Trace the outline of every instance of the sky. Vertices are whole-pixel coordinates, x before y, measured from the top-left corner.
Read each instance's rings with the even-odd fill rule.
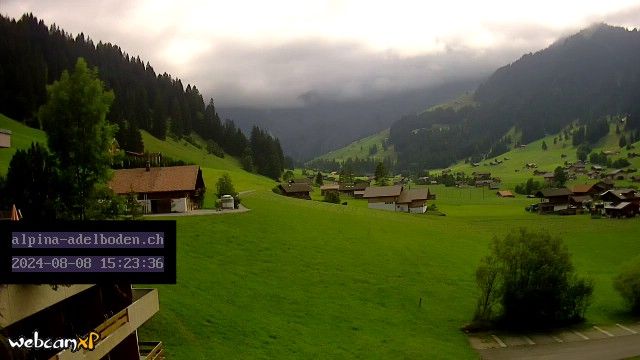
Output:
[[[206,98],[213,97],[219,106],[280,107],[301,106],[311,101],[357,99],[384,95],[390,92],[425,88],[456,80],[489,75],[493,70],[516,60],[523,54],[539,50],[594,23],[604,22],[629,28],[640,27],[640,0],[543,0],[531,1],[473,0],[419,1],[329,0],[213,1],[191,0],[174,1],[154,0],[54,0],[0,0],[0,13],[16,18],[29,11],[48,24],[54,23],[74,35],[82,32],[93,40],[115,43],[128,53],[149,62],[158,73],[166,72],[196,86]]]

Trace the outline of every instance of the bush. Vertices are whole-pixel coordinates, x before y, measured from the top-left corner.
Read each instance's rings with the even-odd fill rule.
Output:
[[[623,298],[633,313],[640,314],[640,257],[637,257],[630,263],[625,266],[622,270],[614,279],[613,285]]]
[[[491,254],[483,259],[476,272],[476,281],[481,291],[474,318],[475,324],[491,324],[511,328],[531,329],[536,328],[547,328],[579,321],[583,318],[593,291],[592,281],[578,278],[575,274],[567,247],[563,244],[562,240],[544,231],[536,232],[521,229],[507,235],[502,239],[494,238],[491,247]]]
[[[222,177],[219,178],[216,184],[216,195],[219,199],[224,195],[229,195],[234,196],[237,194],[230,177],[226,172]]]
[[[619,158],[612,162],[612,167],[615,168],[622,168],[630,166],[632,164],[625,158]]]
[[[327,202],[337,204],[341,203],[340,202],[340,196],[338,192],[334,191],[329,191],[325,193],[324,197],[324,201]]]
[[[276,186],[272,188],[272,192],[273,192],[279,195],[282,195],[282,191],[279,186]]]
[[[236,194],[233,198],[234,198],[234,208],[238,210],[241,203],[241,199],[239,195],[240,194]]]

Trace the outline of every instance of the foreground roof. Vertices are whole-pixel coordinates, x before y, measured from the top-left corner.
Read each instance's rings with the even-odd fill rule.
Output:
[[[591,191],[593,187],[593,185],[585,184],[577,184],[572,188],[572,192],[575,193],[586,193]]]
[[[187,165],[185,166],[161,167],[152,167],[148,170],[144,168],[125,169],[115,170],[112,178],[108,185],[116,194],[125,194],[132,191],[136,193],[148,193],[178,191],[191,191],[196,189],[200,168],[196,165]]]
[[[365,190],[363,197],[365,198],[386,197],[391,197],[400,196],[403,188],[401,185],[396,185],[392,186],[368,187]]]

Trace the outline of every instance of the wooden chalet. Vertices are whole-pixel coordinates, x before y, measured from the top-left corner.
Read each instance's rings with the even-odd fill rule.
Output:
[[[338,192],[340,187],[340,185],[336,183],[328,183],[330,184],[325,184],[321,186],[320,187],[321,195],[323,196],[327,194],[329,192]]]
[[[113,176],[108,185],[117,195],[125,195],[133,193],[141,204],[145,213],[157,213],[186,212],[200,207],[204,198],[205,185],[200,167],[196,165],[189,165],[185,166],[159,167],[152,167],[115,170]]]
[[[362,198],[368,199],[368,208],[396,211],[396,202],[401,193],[402,193],[403,187],[402,185],[394,185],[392,186],[378,186],[370,187],[366,188]]]
[[[310,193],[312,189],[310,185],[306,183],[289,182],[289,183],[280,184],[279,188],[281,191],[282,195],[302,199],[311,200]]]
[[[0,129],[0,148],[10,148],[11,146],[11,139],[12,133],[10,130],[4,129]]]
[[[639,206],[637,203],[631,202],[619,202],[617,203],[605,204],[604,209],[605,213],[609,216],[618,218],[627,217],[634,217],[635,215],[640,213]]]
[[[401,193],[396,202],[396,211],[399,211],[413,213],[422,213],[426,212],[426,203],[429,196],[428,192],[421,189],[413,189],[409,190],[403,189]]]
[[[540,198],[540,203],[537,210],[541,213],[552,213],[567,209],[569,202],[569,196],[573,195],[569,189],[565,188],[549,188],[543,189],[535,193],[536,197]]]
[[[593,183],[592,185],[586,184],[576,184],[578,185],[574,185],[571,189],[571,192],[576,196],[583,196],[587,195],[593,198],[593,197],[597,196],[601,192],[599,188],[597,188]]]
[[[629,201],[630,202],[640,203],[640,194],[637,190],[633,189],[611,189],[606,191],[600,195],[600,199],[605,202],[611,202],[613,203]]]

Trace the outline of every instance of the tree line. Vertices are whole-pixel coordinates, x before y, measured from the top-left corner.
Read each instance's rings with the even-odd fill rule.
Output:
[[[174,78],[167,73],[157,74],[149,63],[125,53],[116,45],[100,42],[96,44],[82,33],[74,37],[55,25],[48,26],[31,14],[25,14],[18,20],[0,16],[0,51],[3,55],[0,59],[0,111],[10,117],[19,120],[32,127],[43,128],[38,116],[38,110],[47,100],[47,85],[59,78],[65,70],[72,69],[78,58],[84,58],[90,68],[97,67],[100,72],[100,77],[107,89],[111,89],[115,95],[108,112],[108,121],[116,126],[115,137],[121,149],[142,153],[144,149],[140,128],[163,140],[168,136],[179,138],[195,132],[206,140],[210,149],[221,149],[235,157],[244,157],[248,154],[259,162],[255,167],[260,173],[267,173],[261,159],[263,154],[270,154],[279,159],[283,158],[282,149],[268,142],[252,143],[231,120],[221,121],[212,98],[205,104],[202,95],[196,86],[188,84],[185,88],[180,79]],[[276,178],[276,170],[271,170],[268,176]]]

